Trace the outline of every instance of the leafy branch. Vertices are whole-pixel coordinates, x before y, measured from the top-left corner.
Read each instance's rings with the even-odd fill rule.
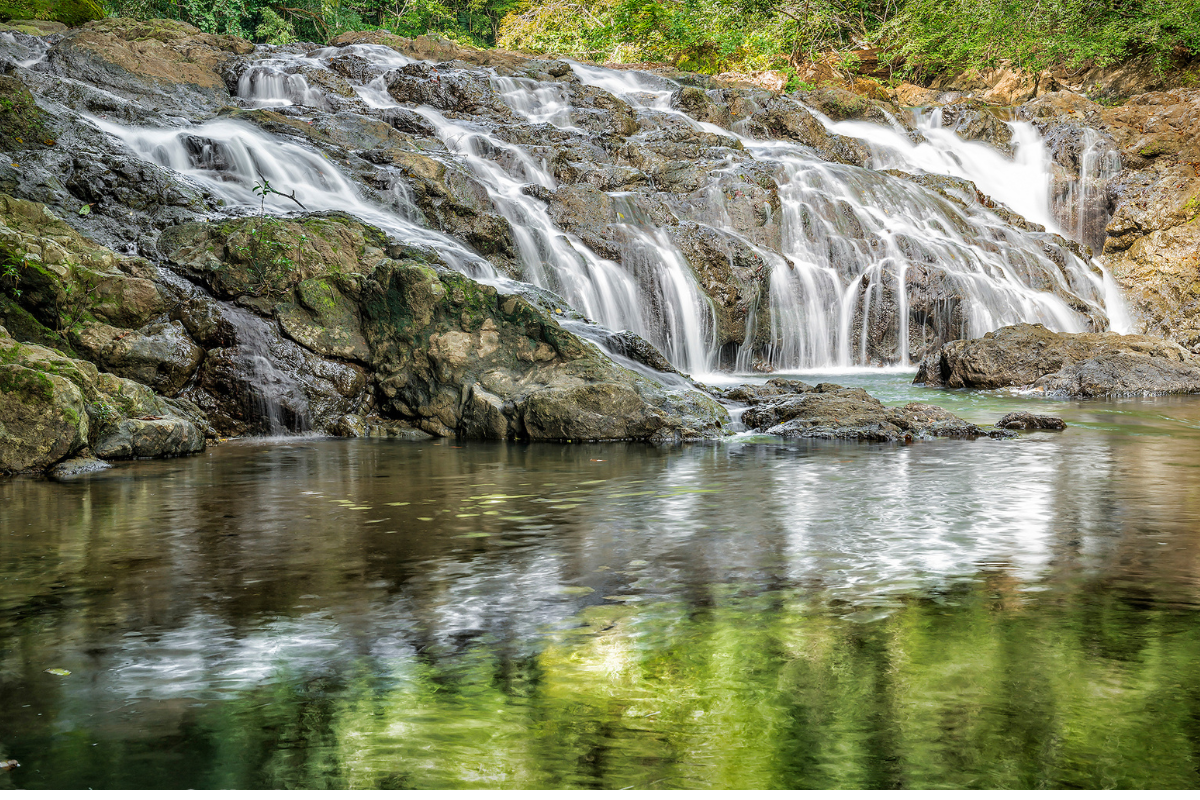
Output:
[[[294,188],[290,194],[278,190],[271,186],[269,180],[260,174],[259,176],[260,182],[254,185],[253,192],[260,197],[260,216],[264,214],[265,210],[265,200],[266,196],[271,194],[280,196],[291,200],[297,204],[302,210],[307,210],[305,206],[296,198],[296,194]]]

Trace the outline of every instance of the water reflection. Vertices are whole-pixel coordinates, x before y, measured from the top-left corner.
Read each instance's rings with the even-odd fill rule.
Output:
[[[1097,404],[1046,403],[994,393],[936,393],[943,404],[982,422],[1020,405],[1064,414],[1072,427],[1015,441],[921,442],[911,446],[798,443],[747,437],[730,444],[661,449],[638,445],[528,445],[322,441],[230,444],[182,461],[134,463],[65,484],[21,478],[0,483],[0,752],[23,766],[0,777],[10,787],[862,787],[1053,786],[1194,787],[1200,745],[1197,612],[1200,401],[1188,398]],[[931,395],[886,375],[870,390],[896,402]]]

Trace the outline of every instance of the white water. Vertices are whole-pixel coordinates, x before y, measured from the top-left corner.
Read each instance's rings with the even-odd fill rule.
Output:
[[[1077,331],[1107,319],[1112,329],[1125,330],[1129,320],[1109,275],[1066,252],[1056,254],[1064,269],[1050,259],[1037,235],[1019,234],[977,203],[966,211],[916,184],[866,169],[822,162],[796,143],[756,140],[689,117],[669,106],[676,83],[655,76],[574,64],[578,79],[617,94],[638,109],[676,115],[697,129],[738,139],[756,159],[774,166],[783,208],[781,253],[751,245],[770,266],[770,344],[765,358],[774,368],[794,370],[911,363],[913,309],[930,308],[954,322],[934,336],[974,336],[1018,321],[1041,322],[1056,330]],[[558,293],[587,316],[612,329],[632,329],[658,346],[675,366],[691,373],[706,374],[717,366],[714,311],[667,231],[636,215],[630,199],[611,194],[613,205],[624,209],[609,227],[622,249],[618,261],[603,258],[551,220],[544,203],[524,193],[527,184],[556,190],[551,171],[524,147],[506,142],[479,124],[450,119],[435,109],[415,108],[434,128],[450,154],[426,153],[468,169],[486,189],[493,208],[509,222],[525,280]],[[496,269],[458,241],[426,228],[401,179],[382,204],[366,200],[339,168],[312,151],[229,119],[178,130],[142,130],[94,120],[143,157],[184,174],[234,206],[258,205],[252,190],[260,175],[297,197],[308,209],[344,209],[415,245],[435,250],[451,265],[473,276],[497,281]],[[823,122],[833,132],[862,139],[872,147],[873,167],[960,176],[1032,221],[1057,231],[1049,189],[1049,161],[1033,126],[1012,122],[1017,156],[1010,160],[986,145],[961,140],[931,116],[920,123],[926,141],[916,145],[899,129],[862,122]],[[322,108],[320,94],[294,73],[299,65],[324,69],[322,61],[348,52],[367,60],[377,72],[413,61],[383,46],[358,45],[320,50],[303,57],[272,59],[242,75],[242,98],[252,106],[297,103]],[[528,122],[575,130],[563,85],[492,75],[500,99]],[[705,193],[708,203],[689,212],[690,218],[740,237],[730,222],[717,171]],[[395,107],[382,75],[354,87],[368,107]],[[741,371],[756,361],[750,330],[735,362]],[[1078,297],[1090,310],[1085,316],[1045,288]],[[288,200],[271,196],[266,203],[275,212],[295,210]],[[945,286],[944,296],[921,294],[933,285]]]
[[[1006,228],[981,206],[969,219],[959,208],[910,182],[863,169],[824,162],[811,157],[806,149],[788,142],[762,142],[687,117],[669,106],[671,83],[655,76],[573,65],[580,80],[618,94],[634,106],[678,114],[699,129],[738,138],[760,161],[776,162],[784,217],[782,258],[771,259],[771,362],[776,368],[798,369],[878,363],[870,354],[871,330],[864,322],[885,313],[884,288],[894,297],[892,332],[897,344],[892,359],[903,365],[910,362],[908,265],[914,261],[935,265],[952,280],[967,299],[958,336],[975,336],[1018,321],[1040,322],[1059,331],[1084,331],[1090,321],[1050,292],[1034,290],[1022,276],[1029,274],[1089,301],[1097,318],[1105,316],[1105,302],[1114,296],[1111,280],[1068,253],[1069,278],[1050,260],[1037,243]],[[866,141],[874,154],[873,168],[932,172],[966,178],[1030,219],[1056,230],[1049,197],[1049,161],[1032,124],[1016,123],[1017,157],[1011,161],[989,146],[962,140],[932,119],[921,123],[927,142],[915,146],[898,124],[892,128],[865,122],[836,123],[813,111],[829,130]],[[734,232],[722,207],[723,193],[712,191],[709,209],[697,220]],[[1126,324],[1123,314],[1109,324]],[[749,360],[739,354],[739,369]]]
[[[395,195],[391,209],[364,199],[352,181],[336,165],[311,150],[275,137],[248,123],[224,119],[178,129],[152,129],[121,125],[94,117],[90,121],[125,144],[140,157],[184,175],[233,207],[267,209],[274,213],[289,213],[300,209],[291,199],[269,193],[264,199],[254,193],[254,187],[266,178],[275,189],[293,194],[305,209],[319,211],[344,210],[419,248],[435,251],[450,265],[469,275],[485,278],[497,275],[490,263],[453,238],[426,227],[412,217],[412,207],[403,191]]]

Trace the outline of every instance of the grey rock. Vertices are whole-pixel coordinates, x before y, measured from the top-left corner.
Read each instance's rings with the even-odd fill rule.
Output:
[[[1062,430],[1066,429],[1066,424],[1061,418],[1050,416],[1038,415],[1028,412],[1013,412],[1002,417],[996,424],[997,428],[1012,430]]]
[[[1123,335],[1110,332],[1071,334],[1057,333],[1039,325],[1022,324],[1003,328],[978,339],[950,341],[924,359],[913,382],[933,386],[985,389],[1009,387],[1031,387],[1049,394],[1080,397],[1171,394],[1200,392],[1200,359],[1178,344],[1149,336]]]

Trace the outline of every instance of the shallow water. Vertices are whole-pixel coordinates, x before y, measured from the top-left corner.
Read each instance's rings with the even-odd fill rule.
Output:
[[[917,442],[909,446],[787,442],[758,436],[684,447],[318,440],[231,442],[186,460],[133,462],[63,484],[25,478],[0,481],[0,757],[22,765],[0,776],[0,788],[567,787],[625,788],[772,787],[1060,787],[1193,788],[1200,784],[1200,397],[1082,403],[909,387],[905,373],[799,375],[865,387],[888,402],[933,401],[982,424],[1018,408],[1063,415],[1072,427],[1010,441]]]

